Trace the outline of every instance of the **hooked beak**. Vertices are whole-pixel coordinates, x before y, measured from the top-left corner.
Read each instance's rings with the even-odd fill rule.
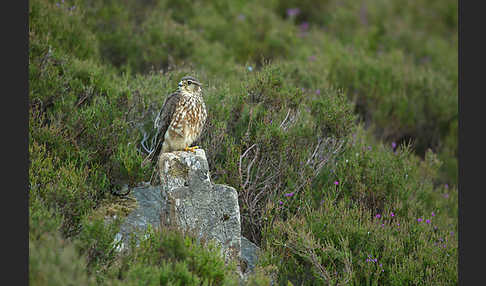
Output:
[[[182,87],[182,81],[178,83],[178,87]]]

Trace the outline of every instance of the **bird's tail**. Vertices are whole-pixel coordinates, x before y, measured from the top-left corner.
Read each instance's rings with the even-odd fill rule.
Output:
[[[153,162],[154,158],[157,158],[160,151],[162,147],[162,143],[164,142],[157,142],[155,139],[155,146],[151,149],[149,153],[142,162],[141,165],[142,168],[151,162]]]
[[[148,147],[146,146],[146,142],[149,137],[149,135],[145,132],[143,132],[143,138],[141,142],[141,145],[142,147],[148,154],[142,162],[141,165],[141,167],[143,167],[149,163],[153,158],[157,150],[157,134],[155,134],[150,142],[150,147]]]

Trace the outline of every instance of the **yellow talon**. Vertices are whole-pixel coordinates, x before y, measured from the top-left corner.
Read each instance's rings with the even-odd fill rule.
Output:
[[[195,153],[196,152],[195,150],[200,148],[198,146],[194,146],[192,147],[185,147],[184,151],[185,150],[186,151],[190,151]]]

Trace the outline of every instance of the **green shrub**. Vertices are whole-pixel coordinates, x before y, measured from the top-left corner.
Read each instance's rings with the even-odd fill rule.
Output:
[[[376,215],[358,205],[349,204],[346,199],[339,199],[339,191],[330,189],[322,194],[322,202],[319,209],[304,207],[300,213],[284,221],[276,220],[274,226],[265,238],[267,251],[262,256],[260,264],[278,266],[278,283],[283,284],[290,280],[294,285],[342,284],[363,285],[429,285],[433,284],[450,285],[457,284],[457,223],[450,224],[450,218],[446,209],[417,216],[411,211],[402,215],[400,209],[391,208]],[[446,200],[443,196],[440,200]]]
[[[336,187],[343,197],[348,197],[372,210],[379,213],[385,210],[385,205],[400,201],[405,209],[405,214],[415,202],[412,198],[417,192],[425,192],[433,188],[433,181],[441,164],[434,155],[428,156],[425,162],[421,165],[411,152],[410,147],[406,145],[396,146],[394,151],[393,146],[385,146],[381,144],[368,144],[361,130],[353,135],[353,140],[333,166],[322,173],[322,180],[327,180],[327,186],[331,188]]]
[[[305,191],[321,168],[334,157],[351,131],[354,118],[351,105],[346,101],[345,95],[334,89],[322,89],[321,95],[311,91],[303,92],[300,87],[302,78],[306,76],[304,67],[276,63],[264,65],[260,71],[247,75],[245,85],[235,95],[209,93],[207,103],[210,113],[208,126],[218,126],[206,129],[200,145],[210,147],[209,162],[215,181],[239,187],[240,209],[243,219],[243,233],[258,242],[268,203],[276,203],[285,193]],[[213,102],[212,97],[223,98]],[[224,120],[229,114],[231,121]]]
[[[452,131],[457,121],[457,107],[456,86],[441,75],[431,70],[425,69],[413,69],[409,72],[404,71],[403,67],[408,65],[401,55],[388,55],[377,60],[350,54],[344,55],[335,59],[332,65],[330,76],[331,80],[337,85],[345,88],[351,97],[356,103],[356,110],[365,123],[372,126],[376,135],[387,142],[406,143],[412,141],[415,151],[423,156],[427,149],[431,148],[437,152],[447,149],[451,157],[456,157],[457,143],[446,139]],[[454,173],[450,172],[444,175],[454,179]]]
[[[98,42],[94,33],[87,28],[83,28],[84,24],[84,10],[77,7],[76,1],[65,2],[44,0],[35,1],[29,2],[29,60],[40,59],[51,49],[55,51],[60,50],[65,53],[68,53],[80,59],[99,59],[99,50]],[[28,64],[33,64],[30,60]]]
[[[75,285],[96,285],[95,280],[86,273],[86,268],[85,258],[79,255],[75,248],[72,244],[67,243],[56,235],[51,235],[40,241],[29,240],[29,285],[65,285],[68,283]]]
[[[42,201],[39,197],[31,196],[29,199],[29,240],[32,241],[43,239],[44,236],[49,236],[50,234],[58,232],[61,226],[62,222],[62,218],[59,214],[53,210],[48,208]]]
[[[423,156],[428,148],[432,148],[447,163],[441,171],[441,182],[457,183],[457,161],[457,143],[447,138],[452,131],[457,120],[458,63],[457,52],[457,3],[453,1],[431,1],[425,5],[419,1],[398,2],[374,1],[361,2],[351,1],[321,1],[317,3],[310,1],[278,1],[274,9],[282,18],[292,20],[300,25],[304,24],[311,33],[306,36],[309,43],[322,42],[324,49],[323,56],[329,59],[332,66],[329,72],[329,84],[345,89],[350,98],[356,102],[356,111],[365,122],[375,128],[377,137],[388,142],[414,140],[414,148]],[[315,36],[314,29],[325,29],[328,39],[322,41],[323,35]],[[292,11],[297,15],[289,16]]]
[[[107,187],[106,178],[98,171],[96,165],[91,168],[85,167],[84,168],[76,167],[74,161],[64,164],[54,155],[47,151],[45,145],[38,145],[36,143],[29,145],[29,151],[31,159],[31,164],[29,169],[30,185],[30,196],[34,199],[40,199],[46,202],[47,205],[54,208],[62,214],[63,220],[62,231],[67,237],[77,233],[79,230],[81,218],[89,212],[95,205],[99,197],[99,192],[98,187]]]
[[[234,261],[225,266],[224,260],[220,254],[220,249],[212,242],[200,243],[193,237],[188,234],[184,234],[179,231],[171,229],[155,230],[150,229],[144,234],[145,238],[141,239],[138,247],[131,249],[127,255],[123,257],[119,264],[112,268],[113,273],[124,284],[132,285],[141,278],[149,285],[237,285],[238,281],[236,277],[235,266]]]
[[[86,219],[83,223],[83,228],[79,235],[75,244],[79,253],[87,258],[87,262],[86,266],[88,270],[88,273],[103,273],[109,268],[116,258],[116,250],[119,246],[120,242],[115,241],[115,236],[119,230],[119,220],[107,224],[104,219],[98,218],[96,219]]]

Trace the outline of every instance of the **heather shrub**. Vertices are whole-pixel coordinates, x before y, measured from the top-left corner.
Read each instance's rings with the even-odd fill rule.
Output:
[[[83,224],[83,228],[81,232],[76,238],[75,245],[80,254],[86,257],[86,266],[88,273],[92,274],[93,273],[98,274],[97,278],[101,281],[103,279],[100,273],[106,272],[117,257],[116,249],[121,245],[119,241],[115,240],[115,236],[119,230],[119,226],[120,220],[115,220],[107,224],[103,218],[90,218],[86,218]]]
[[[278,284],[284,284],[290,281],[295,285],[345,284],[360,285],[428,285],[435,284],[450,285],[457,284],[457,224],[449,225],[447,215],[430,212],[422,216],[416,216],[411,213],[400,215],[393,209],[375,215],[358,205],[349,206],[349,201],[336,199],[340,195],[334,190],[329,190],[323,197],[320,207],[316,209],[305,207],[302,212],[284,221],[276,220],[271,233],[266,238],[268,252],[263,255],[261,264],[278,266]]]
[[[68,240],[62,238],[60,230],[62,225],[62,215],[53,209],[48,207],[40,197],[31,195],[30,194],[29,204],[29,285],[65,285],[66,281],[70,281],[74,284],[91,285],[95,285],[95,279],[90,277],[86,271],[86,258],[78,253],[74,245]]]
[[[99,55],[99,48],[97,39],[95,33],[87,29],[80,28],[83,26],[84,9],[76,8],[76,1],[64,2],[46,1],[34,1],[29,4],[29,65],[31,64],[31,60],[35,58],[39,60],[42,59],[44,62],[49,60],[49,51],[55,51],[59,50],[81,59],[98,59]]]
[[[304,196],[287,198],[282,205],[274,207],[262,240],[267,251],[263,255],[261,266],[271,265],[278,268],[278,280],[281,285],[290,281],[295,285],[341,284],[372,285],[397,285],[410,284],[419,285],[442,284],[457,284],[457,221],[451,218],[457,217],[457,189],[445,192],[443,186],[433,186],[432,181],[439,168],[436,156],[429,152],[425,162],[420,162],[405,146],[397,147],[394,153],[393,148],[380,146],[389,150],[376,150],[367,144],[366,140],[358,135],[352,145],[357,146],[344,154],[328,174],[323,176],[329,183],[308,193]],[[298,200],[301,207],[298,213],[291,212],[292,202]],[[444,269],[441,265],[443,260],[447,265]],[[385,160],[384,154],[389,154]]]
[[[112,275],[116,275],[121,283],[131,285],[138,284],[141,278],[144,284],[153,285],[237,285],[237,281],[234,261],[225,265],[224,259],[219,254],[219,248],[211,241],[200,243],[192,236],[173,229],[166,229],[161,231],[149,229],[144,234],[132,240],[131,244],[133,248],[129,249],[126,255],[111,269]],[[139,239],[139,246],[135,247],[135,239]]]
[[[374,212],[380,213],[386,208],[387,204],[392,204],[400,201],[406,213],[409,207],[415,203],[414,195],[418,193],[425,193],[433,188],[433,181],[437,174],[440,162],[432,152],[427,153],[425,161],[421,162],[413,155],[409,145],[404,144],[400,145],[367,144],[362,129],[358,129],[346,149],[334,164],[321,173],[321,180],[327,180],[327,185],[338,189],[342,197],[348,197]]]
[[[457,150],[457,143],[446,139],[457,127],[457,84],[455,86],[442,75],[429,69],[418,68],[408,72],[401,67],[409,65],[400,54],[386,56],[379,59],[370,59],[343,53],[341,57],[334,59],[329,77],[339,86],[344,87],[356,104],[356,110],[366,124],[372,125],[376,135],[387,142],[406,143],[412,142],[415,151],[423,156],[428,148],[436,150]],[[454,179],[456,174],[451,172],[448,179]]]
[[[218,102],[217,110],[213,112],[212,100],[208,100],[208,109],[211,111],[207,131],[201,141],[202,146],[214,146],[213,153],[209,155],[209,163],[216,181],[240,187],[240,209],[243,219],[243,233],[255,241],[259,242],[266,209],[269,203],[274,203],[286,193],[296,193],[303,192],[308,188],[323,166],[335,157],[344,144],[345,139],[351,130],[354,117],[351,112],[352,108],[345,100],[345,95],[336,90],[328,89],[318,94],[311,91],[302,91],[297,75],[303,72],[302,67],[276,63],[272,65],[264,65],[260,71],[247,75],[246,83],[236,97],[231,97]],[[220,124],[229,113],[231,117],[230,125]],[[231,113],[219,109],[226,109],[232,107]],[[214,96],[211,92],[208,97]]]
[[[40,241],[29,240],[29,285],[66,285],[67,282],[77,285],[96,285],[95,279],[87,274],[85,266],[85,258],[78,253],[73,245],[66,242],[57,235],[52,234]]]
[[[352,101],[356,102],[356,111],[362,119],[374,129],[378,137],[389,142],[396,142],[413,140],[415,149],[422,157],[429,147],[437,152],[445,163],[441,170],[440,181],[445,182],[457,182],[457,140],[453,139],[457,131],[458,56],[457,52],[458,40],[457,1],[431,1],[426,4],[419,1],[398,1],[391,3],[384,1],[367,1],[362,3],[354,1],[278,1],[274,9],[282,18],[294,21],[301,29],[300,35],[310,43],[320,43],[323,36],[315,37],[313,33],[314,29],[324,29],[329,38],[322,42],[323,54],[330,61],[329,83],[346,91]]]
[[[29,149],[31,164],[29,170],[31,200],[42,200],[47,207],[54,208],[62,215],[63,224],[61,229],[64,235],[70,236],[79,232],[81,218],[89,212],[95,205],[98,199],[97,187],[107,187],[107,183],[105,177],[97,170],[96,166],[90,169],[86,167],[82,168],[76,167],[72,161],[64,165],[59,159],[46,150],[45,145],[39,145],[35,142],[29,145]]]

